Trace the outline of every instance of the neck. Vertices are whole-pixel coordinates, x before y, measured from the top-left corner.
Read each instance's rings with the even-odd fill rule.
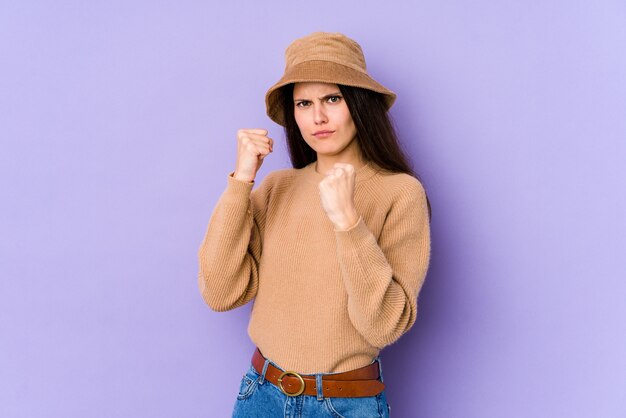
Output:
[[[345,163],[353,165],[357,169],[364,167],[365,163],[360,156],[355,156],[352,158],[347,158],[344,156],[331,157],[325,156],[321,156],[320,157],[318,153],[318,158],[315,167],[316,171],[320,174],[324,174],[333,167],[335,163]]]
[[[355,184],[365,181],[380,171],[375,164],[371,162],[363,162],[362,166],[355,165],[356,171]],[[317,186],[326,176],[324,172],[318,172],[316,169],[317,161],[311,163],[304,167],[302,173],[304,174],[307,181]]]

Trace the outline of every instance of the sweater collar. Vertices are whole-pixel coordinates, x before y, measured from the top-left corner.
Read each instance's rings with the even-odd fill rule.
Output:
[[[366,162],[364,165],[356,169],[355,176],[355,184],[365,181],[374,175],[378,170],[376,164],[372,162]],[[315,161],[302,168],[303,174],[307,181],[317,184],[325,178],[325,175],[317,172],[316,169],[316,161]]]

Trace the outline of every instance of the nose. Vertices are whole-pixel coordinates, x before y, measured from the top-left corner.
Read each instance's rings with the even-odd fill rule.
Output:
[[[319,104],[321,105],[315,106],[314,107],[314,118],[315,124],[319,125],[327,122],[327,116],[323,105]]]

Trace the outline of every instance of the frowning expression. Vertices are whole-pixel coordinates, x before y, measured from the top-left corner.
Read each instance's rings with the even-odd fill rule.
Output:
[[[343,157],[347,163],[360,153],[358,142],[355,138],[357,133],[356,128],[347,105],[339,88],[336,84],[313,82],[301,82],[294,85],[293,95],[294,103],[294,117],[304,140],[317,154],[319,159],[323,156]]]

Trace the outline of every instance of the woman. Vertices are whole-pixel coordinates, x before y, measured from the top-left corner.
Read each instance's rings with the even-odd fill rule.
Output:
[[[252,190],[256,173],[275,145],[265,129],[242,129],[237,132],[238,147],[235,171],[229,174],[226,188],[215,208],[199,251],[199,286],[204,300],[214,311],[227,311],[255,299],[247,332],[257,346],[248,372],[244,375],[233,413],[235,417],[323,416],[334,417],[385,417],[389,415],[378,352],[404,334],[415,323],[418,295],[426,274],[430,257],[429,203],[421,183],[415,178],[397,142],[387,111],[397,96],[368,76],[360,45],[342,34],[317,32],[294,41],[287,49],[285,75],[265,94],[268,117],[285,127],[293,168],[270,172],[256,189]]]

